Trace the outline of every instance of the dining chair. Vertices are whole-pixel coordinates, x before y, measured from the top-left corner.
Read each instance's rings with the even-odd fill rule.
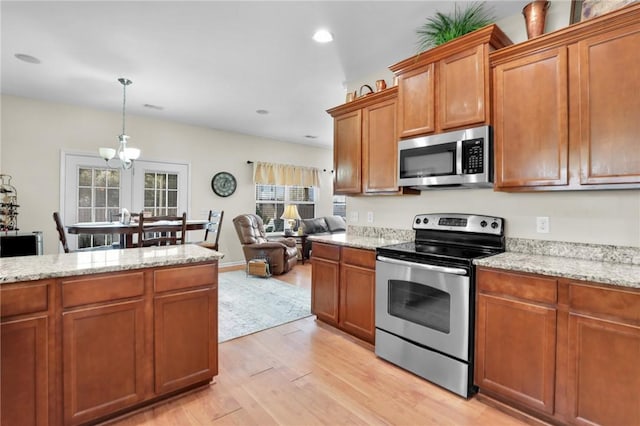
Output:
[[[219,247],[219,242],[220,232],[224,214],[224,210],[219,211],[209,210],[208,223],[205,232],[204,241],[196,243],[202,247],[218,251]],[[211,235],[212,241],[207,240]]]
[[[160,216],[145,216],[143,212],[139,214],[138,229],[138,247],[174,245],[185,244],[186,228],[186,212],[179,216],[172,216],[168,215]]]
[[[57,212],[53,212],[53,218],[55,222],[60,241],[65,253],[69,253],[70,252],[67,241],[65,228],[61,219],[59,212],[55,211]]]

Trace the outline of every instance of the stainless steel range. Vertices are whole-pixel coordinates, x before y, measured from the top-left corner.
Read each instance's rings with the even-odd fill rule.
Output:
[[[504,219],[496,217],[466,214],[421,214],[414,217],[413,228],[416,232],[415,241],[377,248],[376,268],[376,335],[375,354],[453,392],[467,398],[475,391],[473,384],[473,353],[475,276],[474,259],[503,252],[505,248]]]

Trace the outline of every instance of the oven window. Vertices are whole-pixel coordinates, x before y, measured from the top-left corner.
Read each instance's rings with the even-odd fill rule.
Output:
[[[450,295],[444,291],[421,284],[417,284],[409,281],[397,280],[389,280],[389,303],[388,310],[390,315],[445,333],[450,333],[450,312],[451,308]]]

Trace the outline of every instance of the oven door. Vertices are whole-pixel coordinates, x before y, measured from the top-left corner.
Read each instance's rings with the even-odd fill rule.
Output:
[[[376,328],[386,331],[402,338],[464,361],[469,361],[469,320],[470,284],[469,271],[463,268],[424,264],[379,256],[376,265]]]

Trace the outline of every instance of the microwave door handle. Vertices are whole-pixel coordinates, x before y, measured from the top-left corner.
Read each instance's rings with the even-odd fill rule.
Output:
[[[461,175],[463,174],[462,167],[462,140],[458,140],[457,142],[456,140],[456,175]]]
[[[382,262],[426,270],[436,272],[459,275],[467,275],[467,271],[461,268],[447,267],[427,264],[417,263],[396,259],[389,258],[384,256],[377,256],[377,260]]]

